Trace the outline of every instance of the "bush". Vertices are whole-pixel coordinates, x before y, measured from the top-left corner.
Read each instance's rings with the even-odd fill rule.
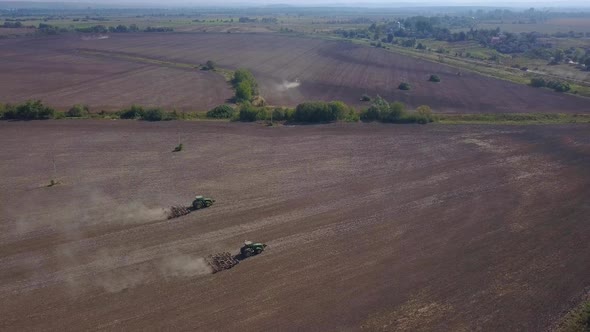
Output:
[[[441,80],[439,76],[437,75],[430,75],[429,81],[432,82],[440,82]]]
[[[158,108],[153,108],[145,111],[144,115],[143,115],[142,119],[148,121],[161,121],[166,119],[166,113],[162,110]]]
[[[79,104],[75,105],[66,112],[65,115],[67,117],[84,117],[88,116],[89,110],[88,106]]]
[[[424,124],[432,122],[435,120],[434,116],[430,107],[426,105],[422,105],[421,107],[420,105],[412,115],[414,121],[412,122],[418,122],[416,123]]]
[[[284,109],[282,108],[275,108],[272,112],[272,119],[275,121],[282,121],[286,120],[286,113]]]
[[[308,102],[300,104],[296,107],[293,121],[301,122],[330,122],[340,120],[352,120],[354,117],[353,113],[355,113],[353,109],[341,101],[333,101],[328,103],[324,102]]]
[[[228,105],[220,105],[207,112],[206,116],[209,118],[224,119],[228,119],[233,117],[235,113],[235,109]]]
[[[552,89],[557,92],[566,92],[570,90],[571,88],[569,84],[570,83],[564,82],[554,81],[551,81],[547,82],[547,87]]]
[[[410,84],[405,82],[404,82],[400,83],[400,84],[398,88],[401,90],[410,90],[411,88]]]
[[[360,100],[364,102],[369,102],[371,101],[371,97],[365,94],[363,94]]]
[[[374,105],[361,112],[360,116],[360,120],[368,122],[381,120],[380,119],[380,113],[379,109],[375,106]]]
[[[550,88],[557,92],[566,92],[570,90],[571,88],[569,84],[570,83],[565,82],[555,81],[546,81],[545,79],[541,78],[532,78],[529,84],[533,87],[545,87]]]
[[[205,69],[210,70],[214,70],[216,68],[216,64],[211,60],[208,60],[205,65]]]
[[[54,118],[56,113],[54,109],[44,106],[40,100],[34,101],[28,101],[23,104],[18,105],[14,106],[7,105],[3,116],[5,119],[24,120],[41,120]]]
[[[543,78],[532,78],[530,81],[530,85],[533,87],[545,87],[547,83],[546,82]]]
[[[295,109],[287,109],[285,112],[285,120],[288,121],[293,121],[295,118]]]
[[[119,117],[122,119],[140,119],[144,117],[145,112],[143,108],[143,107],[137,105],[133,105],[128,109],[126,109],[121,112]]]
[[[435,118],[430,107],[424,105],[417,108],[415,112],[409,113],[406,112],[404,103],[399,102],[389,103],[384,99],[379,96],[377,96],[371,107],[361,113],[359,118],[363,121],[379,121],[387,123],[426,123],[433,122]]]
[[[258,114],[264,110],[262,110],[253,106],[248,102],[246,102],[241,105],[239,113],[239,120],[242,121],[247,122],[251,122],[259,120],[265,120],[260,118],[263,116]]]
[[[402,118],[404,116],[405,110],[405,106],[403,103],[399,102],[395,102],[389,105],[389,109],[382,111],[380,115],[380,118],[382,122],[388,122],[392,123],[399,122]]]

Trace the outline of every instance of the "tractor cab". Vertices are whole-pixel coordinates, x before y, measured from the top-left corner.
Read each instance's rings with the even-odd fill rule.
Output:
[[[266,244],[260,243],[255,243],[251,241],[244,241],[244,245],[240,250],[240,252],[243,258],[246,258],[251,256],[260,254],[267,246]]]
[[[197,195],[192,203],[192,208],[195,210],[203,208],[210,207],[215,201],[215,200],[205,197],[201,195]]]

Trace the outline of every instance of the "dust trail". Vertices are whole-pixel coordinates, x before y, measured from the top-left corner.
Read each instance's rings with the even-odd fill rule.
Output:
[[[193,257],[186,255],[180,255],[175,257],[163,259],[160,265],[160,273],[165,277],[186,277],[209,274],[213,272],[211,268],[204,258],[200,257]]]
[[[284,81],[280,84],[277,85],[276,88],[278,91],[285,91],[296,88],[300,86],[300,84],[299,80],[296,80],[291,82],[287,81]]]
[[[107,39],[110,37],[107,35],[95,35],[91,36],[85,36],[81,37],[81,40],[87,41],[90,40],[98,40]]]
[[[116,256],[108,257],[103,255],[102,260],[103,265],[99,268],[105,272],[99,273],[99,277],[95,278],[94,284],[107,292],[114,293],[118,292],[157,280],[198,276],[210,274],[213,272],[211,268],[204,258],[177,253],[163,258],[143,262],[140,264],[120,263],[126,261],[126,256]]]
[[[62,203],[53,205],[49,208],[34,210],[37,205],[33,202],[29,204],[34,209],[24,210],[17,208],[4,212],[10,221],[12,219],[11,228],[7,240],[22,236],[33,236],[38,232],[50,229],[57,230],[71,238],[79,238],[80,233],[87,227],[98,226],[111,226],[137,224],[163,220],[167,220],[168,209],[156,206],[149,205],[143,202],[135,200],[127,201],[118,200],[100,190],[73,192],[68,199],[64,199]],[[0,239],[4,239],[1,234]]]

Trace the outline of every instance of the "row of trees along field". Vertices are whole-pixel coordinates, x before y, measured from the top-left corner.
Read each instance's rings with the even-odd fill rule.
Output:
[[[272,120],[300,123],[323,123],[339,121],[353,122],[360,121],[377,121],[389,123],[419,123],[423,124],[435,121],[435,117],[428,106],[420,106],[414,111],[407,111],[404,104],[398,102],[390,103],[377,95],[369,108],[358,113],[354,108],[340,101],[323,102],[319,101],[300,103],[295,109],[279,107],[253,106],[249,101],[245,101],[236,108],[229,105],[220,105],[206,113],[206,118],[217,119],[228,119],[247,122]],[[0,104],[0,119],[7,120],[40,120],[70,118],[112,118],[154,121],[163,121],[187,118],[184,113],[168,112],[156,107],[146,108],[138,105],[134,105],[120,111],[111,113],[103,112],[92,114],[86,105],[75,105],[66,112],[59,112],[37,100],[15,105]]]
[[[27,28],[32,28],[36,29],[36,32],[40,34],[51,35],[70,32],[93,33],[120,33],[143,32],[171,32],[175,30],[170,27],[153,27],[149,26],[142,30],[137,25],[133,24],[128,26],[124,25],[111,26],[99,25],[81,28],[63,27],[56,26],[44,23],[40,23],[37,27],[33,26]]]

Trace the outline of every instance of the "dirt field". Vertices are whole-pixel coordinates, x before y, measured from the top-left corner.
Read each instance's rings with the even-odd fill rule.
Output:
[[[0,101],[17,102],[30,98],[40,98],[54,106],[66,108],[75,103],[85,102],[95,109],[116,109],[134,102],[184,110],[206,110],[216,104],[222,103],[233,94],[220,75],[196,71],[192,68],[178,68],[136,61],[131,58],[161,59],[167,62],[198,65],[212,59],[222,67],[233,69],[243,67],[252,70],[259,82],[262,94],[271,105],[290,106],[309,100],[340,100],[359,106],[367,106],[359,101],[362,94],[380,95],[390,100],[402,101],[412,107],[428,104],[436,111],[468,113],[489,112],[588,112],[588,99],[561,94],[545,89],[537,89],[464,72],[458,77],[457,69],[391,53],[381,49],[363,47],[349,43],[290,37],[273,34],[174,33],[170,34],[113,34],[107,39],[85,40],[74,36],[29,40],[25,39],[0,41],[1,69],[5,77],[0,84]],[[439,75],[443,81],[437,84],[426,81],[432,73]],[[400,82],[408,82],[413,86],[411,91],[397,90]],[[79,51],[104,52],[98,57]]]
[[[69,48],[64,49],[59,40],[47,39],[26,40],[26,39],[0,40],[0,69],[3,73],[3,78],[0,83],[0,101],[5,102],[20,102],[30,99],[40,99],[55,107],[66,109],[77,103],[88,104],[93,111],[105,110],[109,111],[118,110],[135,103],[148,106],[163,106],[168,109],[189,110],[207,110],[222,103],[234,94],[221,75],[194,69],[186,69],[120,60],[116,61],[102,57],[91,57]],[[79,47],[88,46],[104,40],[85,37],[85,40],[75,38],[80,42]]]
[[[542,126],[475,126],[344,124],[269,128],[253,124],[187,122],[71,121],[0,123],[1,157],[0,172],[0,331],[107,329],[111,330],[326,331],[410,331],[423,330],[542,331],[552,323],[590,283],[590,223],[590,130],[584,125]],[[244,240],[262,241],[270,245],[262,255],[245,260],[234,269],[211,275],[201,259],[212,252],[236,251]],[[207,194],[217,199],[215,206],[172,221],[164,221],[161,208],[189,202],[194,194]],[[172,154],[180,136],[186,150]],[[63,183],[50,188],[44,187],[53,176]]]

